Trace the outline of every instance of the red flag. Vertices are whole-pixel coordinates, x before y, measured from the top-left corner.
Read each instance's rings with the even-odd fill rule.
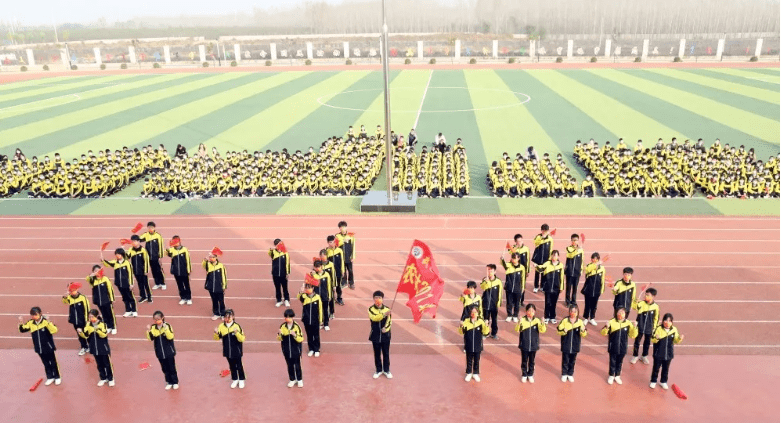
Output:
[[[223,369],[220,373],[220,377],[225,377],[229,376],[231,372],[230,371],[229,369]]]
[[[90,364],[92,363],[92,359],[89,357],[84,357],[84,361],[86,364]]]
[[[608,261],[609,261],[610,257],[610,256],[608,253],[601,261],[604,263]]]
[[[586,241],[586,238],[583,232],[582,234],[581,232],[580,237],[581,241],[581,245],[584,245]]]
[[[305,276],[305,283],[312,286],[317,287],[319,286],[320,280],[319,280],[315,278],[309,273],[308,272]]]
[[[148,369],[150,366],[151,365],[147,362],[142,362],[139,366],[139,371],[142,371]]]
[[[641,294],[645,292],[651,285],[651,283],[646,283],[642,288],[640,291]]]
[[[508,241],[506,244],[506,249],[509,250],[511,249],[511,245]]]
[[[419,240],[415,240],[410,251],[404,271],[397,288],[397,292],[408,293],[409,301],[405,304],[411,309],[415,323],[419,322],[424,312],[430,313],[432,317],[436,317],[436,310],[441,297],[444,291],[444,281],[440,276],[432,254],[428,246]]]
[[[354,237],[355,235],[355,233],[353,232],[349,232],[346,234],[350,237]]]
[[[469,295],[470,293],[469,289],[467,287],[465,290],[464,288],[463,294],[465,295]]]
[[[556,234],[557,229],[555,227],[554,229],[550,231],[550,235],[555,236]]]
[[[95,276],[99,279],[104,277],[104,268],[101,268],[96,272]]]
[[[180,238],[172,238],[169,243],[169,246],[174,247],[178,246],[180,243]]]
[[[101,246],[101,251],[103,251],[107,248],[110,243],[111,242],[104,242]]]
[[[318,257],[314,257],[312,258],[313,264],[316,260],[317,261],[321,259]]]
[[[609,276],[606,275],[605,278],[606,281],[608,282],[607,285],[609,288],[613,288],[614,286],[613,279]]]
[[[143,228],[143,224],[139,222],[131,231],[133,234],[137,233]]]
[[[285,246],[283,242],[280,242],[276,247],[278,251],[282,253],[286,253],[287,251]]]
[[[338,238],[337,237],[334,241],[335,247],[340,247],[340,242]]]
[[[672,389],[676,396],[677,396],[681,399],[684,400],[688,399],[687,395],[675,384],[673,384],[672,387]]]
[[[35,391],[42,382],[43,380],[43,378],[41,378],[31,386],[29,390],[30,392]]]
[[[120,244],[124,246],[132,243],[132,241],[128,239],[120,239]]]
[[[222,256],[223,254],[222,249],[221,251],[218,247],[214,247],[210,254],[212,254],[216,256]]]

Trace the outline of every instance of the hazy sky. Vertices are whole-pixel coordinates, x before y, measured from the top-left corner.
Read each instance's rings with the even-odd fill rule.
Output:
[[[103,16],[110,22],[127,20],[136,16],[176,16],[182,14],[207,14],[214,13],[227,14],[237,12],[251,12],[253,8],[265,8],[274,7],[287,8],[293,5],[302,3],[306,0],[231,0],[225,1],[209,0],[92,0],[6,0],[0,8],[0,20],[7,21],[15,18],[22,24],[49,24],[55,19],[58,23],[69,22],[87,23],[96,21]],[[342,3],[342,0],[323,0],[329,3],[336,4]]]

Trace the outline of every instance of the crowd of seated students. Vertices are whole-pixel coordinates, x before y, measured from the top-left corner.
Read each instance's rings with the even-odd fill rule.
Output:
[[[588,183],[584,181],[581,187],[578,186],[576,178],[572,175],[562,155],[558,154],[554,163],[547,152],[539,159],[533,147],[529,147],[526,154],[517,153],[514,159],[504,152],[501,159],[492,162],[486,179],[490,192],[497,197],[521,197],[526,198],[533,197],[542,198],[553,197],[557,198],[585,196],[589,197],[594,195],[593,183]]]
[[[766,163],[758,160],[753,149],[746,150],[744,146],[732,147],[728,144],[722,145],[718,139],[707,149],[701,139],[692,144],[689,140],[679,143],[675,137],[667,144],[660,138],[655,145],[649,148],[644,147],[640,139],[632,149],[620,138],[615,148],[607,141],[602,147],[592,139],[586,144],[576,141],[573,157],[597,183],[606,197],[692,197],[697,190],[709,197],[756,198],[779,197],[779,158],[772,155]]]
[[[408,144],[403,142],[403,136],[399,142],[394,142],[394,153],[392,163],[392,190],[397,191],[417,192],[418,196],[428,198],[453,197],[463,198],[469,194],[470,177],[466,150],[459,137],[453,146],[448,145],[441,132],[430,150],[424,145],[419,156],[415,153],[414,140]]]

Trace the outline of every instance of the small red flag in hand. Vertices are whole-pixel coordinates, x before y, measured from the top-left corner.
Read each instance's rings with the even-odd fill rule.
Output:
[[[603,263],[607,262],[608,260],[609,262],[610,257],[609,253],[608,255],[607,253],[604,258],[602,260]]]
[[[672,387],[672,389],[676,396],[681,399],[684,400],[688,399],[687,395],[675,384],[673,384]]]
[[[650,287],[651,283],[645,283],[640,291],[640,293],[643,293]]]
[[[180,245],[180,238],[176,237],[177,238],[172,238],[169,243],[170,248],[171,247],[175,247]]]
[[[464,295],[469,295],[470,293],[469,289],[467,287],[465,290],[464,288],[464,292],[463,290]]]
[[[286,253],[287,251],[285,246],[283,242],[281,242],[277,244],[276,248],[279,252]]]
[[[104,242],[101,246],[101,251],[105,251],[105,250],[108,246],[111,243],[109,242]]]
[[[338,238],[337,237],[334,241],[335,247],[340,247],[340,242]]]
[[[586,241],[586,238],[584,233],[581,233],[580,236],[581,241],[581,245],[584,245]]]
[[[228,369],[224,369],[219,373],[220,377],[226,377],[230,375],[230,370]]]
[[[30,392],[35,391],[42,382],[43,380],[43,378],[41,378],[31,386],[29,390]]]
[[[139,222],[140,223],[137,223],[135,227],[130,231],[135,234],[139,232],[143,227],[143,224]]]
[[[608,282],[607,285],[609,288],[613,288],[614,286],[614,285],[613,281],[611,277],[606,275],[605,280]]]
[[[95,275],[98,278],[103,278],[104,276],[104,269],[102,268],[98,270]]]
[[[555,227],[554,229],[550,231],[550,235],[551,235],[555,236],[556,234],[557,229]]]
[[[511,245],[508,241],[506,244],[506,249],[509,250],[511,249]]]
[[[351,237],[354,237],[355,235],[355,233],[353,232],[348,232],[347,235]]]
[[[305,276],[305,283],[312,286],[317,287],[319,286],[320,280],[319,280],[315,278],[309,273],[308,272]]]
[[[124,246],[132,243],[132,241],[128,239],[120,239],[120,244]]]
[[[139,366],[139,371],[142,371],[148,369],[150,366],[151,365],[147,362],[142,362]]]
[[[68,291],[71,292],[77,291],[80,287],[81,289],[82,284],[78,282],[73,282],[68,285]]]
[[[212,254],[216,256],[222,256],[223,254],[222,249],[221,251],[218,247],[214,247],[210,254]]]

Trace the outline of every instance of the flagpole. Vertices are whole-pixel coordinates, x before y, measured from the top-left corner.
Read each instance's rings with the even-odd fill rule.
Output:
[[[395,294],[391,304],[390,311],[392,312],[393,307],[395,303],[395,300],[398,294],[398,289]]]
[[[385,0],[382,0],[382,23],[381,46],[382,69],[383,73],[384,103],[385,146],[386,154],[386,167],[387,189],[387,203],[389,206],[393,204],[392,191],[392,171],[391,167],[393,150],[392,151],[390,138],[391,128],[390,100],[389,85],[389,64],[388,27],[386,21],[386,11]]]

